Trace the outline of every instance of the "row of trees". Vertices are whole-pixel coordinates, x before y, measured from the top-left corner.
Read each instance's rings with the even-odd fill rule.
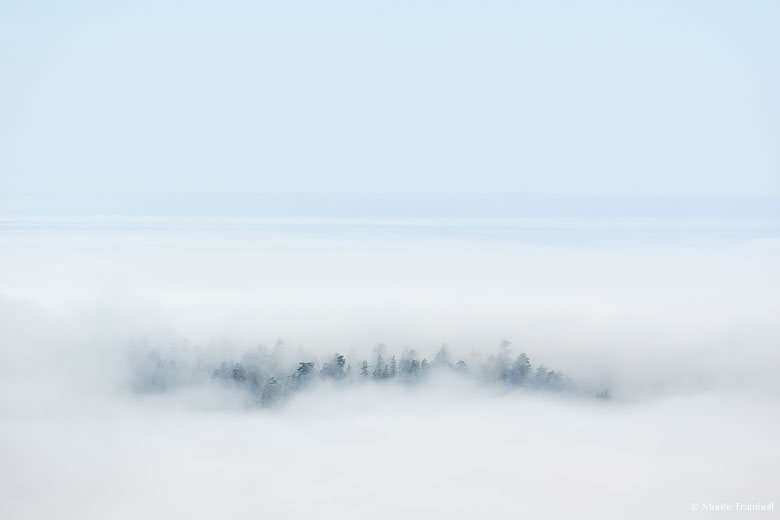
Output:
[[[204,381],[208,379],[246,391],[252,402],[264,406],[271,406],[289,397],[299,390],[315,383],[328,381],[334,384],[343,384],[363,382],[381,382],[395,380],[404,384],[415,384],[437,371],[475,378],[484,383],[505,385],[512,387],[559,392],[579,390],[572,380],[560,371],[548,370],[543,364],[534,368],[526,352],[513,357],[510,342],[501,342],[497,353],[471,366],[461,359],[453,360],[446,346],[439,350],[432,362],[425,358],[420,359],[415,350],[409,350],[399,358],[395,355],[387,356],[384,345],[378,345],[372,362],[360,360],[355,373],[345,357],[337,353],[320,364],[314,361],[299,361],[294,369],[286,367],[277,351],[271,352],[261,347],[245,355],[239,360],[219,362],[213,369],[209,369],[209,362],[200,357],[193,363],[165,358],[156,351],[151,351],[142,362],[136,364],[134,373],[135,389],[146,392],[161,392],[180,385]],[[609,399],[609,390],[600,389],[593,394],[600,399]]]

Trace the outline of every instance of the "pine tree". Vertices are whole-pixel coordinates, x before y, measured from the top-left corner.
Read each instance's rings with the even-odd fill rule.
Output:
[[[314,372],[314,362],[300,362],[295,374],[296,386],[301,386],[309,382],[313,378]]]
[[[229,368],[228,363],[223,361],[218,368],[214,369],[212,377],[216,379],[227,379],[231,376],[232,372]]]
[[[242,383],[246,380],[247,376],[246,375],[246,371],[243,366],[239,363],[235,363],[234,367],[232,370],[231,378],[238,383]]]
[[[261,404],[265,406],[270,406],[277,402],[281,394],[281,385],[279,385],[274,377],[271,377],[267,382],[263,390],[261,397]]]
[[[497,380],[504,382],[510,382],[511,376],[511,368],[510,363],[511,347],[512,343],[507,340],[503,340],[499,346],[499,352],[496,358],[495,365],[495,376]]]
[[[375,369],[372,376],[376,379],[382,379],[386,373],[385,369],[385,365],[383,357],[380,353],[377,358]]]
[[[438,352],[435,357],[434,364],[438,366],[451,366],[449,352],[447,345],[443,345]]]
[[[545,385],[549,390],[558,391],[563,390],[564,379],[563,374],[559,371],[551,370],[553,371],[548,372]]]
[[[540,365],[536,370],[534,381],[535,386],[539,387],[543,387],[546,385],[548,372],[544,365]]]
[[[521,353],[512,366],[510,377],[510,382],[514,385],[521,385],[526,384],[531,374],[532,369],[529,358],[525,353]]]
[[[321,370],[321,376],[337,380],[341,380],[346,376],[344,368],[345,364],[345,357],[337,353],[334,357],[333,361],[326,363]]]

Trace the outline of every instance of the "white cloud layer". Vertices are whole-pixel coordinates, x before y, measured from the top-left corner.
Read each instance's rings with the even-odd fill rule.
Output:
[[[175,230],[160,224],[131,231],[94,230],[83,224],[64,231],[49,224],[39,229],[4,229],[0,242],[0,382],[0,515],[7,518],[214,518],[297,518],[305,515],[348,518],[469,518],[478,517],[696,518],[691,503],[778,502],[777,483],[780,388],[777,383],[780,300],[780,244],[775,239],[711,242],[694,246],[655,241],[571,245],[519,242],[497,234],[446,236],[374,228],[337,233],[280,231],[278,226]],[[279,410],[246,410],[237,396],[213,386],[180,389],[165,395],[135,395],[128,387],[127,345],[130,338],[143,338],[165,350],[185,339],[212,351],[239,351],[281,340],[321,357],[339,350],[354,364],[381,341],[397,353],[411,346],[430,359],[443,342],[458,356],[490,352],[505,338],[530,357],[585,381],[608,381],[615,397],[608,403],[505,391],[441,377],[411,389],[398,385],[360,385],[303,392]]]

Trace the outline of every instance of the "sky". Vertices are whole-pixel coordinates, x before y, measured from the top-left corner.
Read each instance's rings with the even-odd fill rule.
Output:
[[[780,69],[778,65],[780,6],[777,2],[498,2],[241,2],[9,2],[0,4],[0,193],[94,194],[239,193],[502,193],[772,195],[780,195]]]

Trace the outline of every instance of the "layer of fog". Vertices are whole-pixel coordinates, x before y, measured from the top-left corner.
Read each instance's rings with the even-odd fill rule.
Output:
[[[197,518],[229,515],[238,518],[319,516],[380,517],[563,515],[586,517],[685,517],[694,501],[774,501],[780,451],[772,440],[780,434],[779,389],[780,244],[773,238],[687,245],[654,241],[585,245],[529,243],[487,233],[476,237],[406,234],[395,229],[381,233],[322,233],[255,230],[167,232],[158,228],[120,232],[76,227],[63,232],[49,227],[39,231],[4,232],[0,246],[0,375],[2,379],[0,442],[0,509],[5,517],[121,518],[187,516]],[[354,360],[369,354],[378,341],[399,353],[410,346],[429,358],[445,343],[457,357],[493,351],[504,338],[519,352],[580,379],[608,381],[615,397],[609,404],[498,390],[442,377],[411,389],[397,385],[319,387],[274,410],[247,409],[230,389],[211,384],[158,395],[138,395],[129,386],[128,343],[139,339],[165,352],[176,352],[185,343],[231,356],[279,340],[323,358],[337,351]]]

